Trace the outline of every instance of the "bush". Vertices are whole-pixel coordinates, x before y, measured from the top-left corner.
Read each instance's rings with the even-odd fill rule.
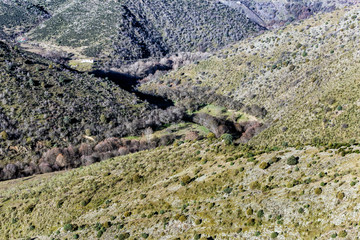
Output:
[[[339,200],[342,200],[345,196],[346,195],[342,192],[338,192],[336,196]]]
[[[287,159],[287,164],[290,165],[297,165],[298,163],[298,157],[292,156],[291,157]]]
[[[133,214],[129,211],[128,211],[124,213],[124,216],[127,217],[131,216]]]
[[[182,222],[184,222],[188,219],[187,218],[185,215],[181,215],[178,220]]]
[[[259,168],[262,169],[266,169],[270,166],[268,162],[262,162],[261,164],[260,162]]]
[[[87,200],[82,200],[81,202],[81,206],[85,206],[88,205],[91,200],[92,199],[85,199]]]
[[[253,215],[253,209],[252,208],[248,208],[246,211],[246,214],[250,216],[251,215]]]
[[[34,209],[36,205],[35,204],[31,204],[25,208],[25,212],[26,214],[30,214]]]
[[[269,162],[269,164],[275,163],[280,161],[282,159],[276,156],[274,156],[274,158],[273,156]]]
[[[270,237],[274,239],[275,238],[277,238],[279,234],[277,232],[273,232],[273,234],[272,232]]]
[[[186,175],[182,177],[181,180],[181,185],[184,186],[188,184],[192,181],[192,178],[190,176]]]
[[[254,226],[256,224],[256,220],[253,218],[249,219],[248,219],[246,223],[248,227],[249,226]]]
[[[137,174],[135,174],[135,176],[134,174],[132,178],[133,182],[138,183],[142,180],[143,177],[141,175]]]
[[[3,140],[7,140],[8,139],[8,135],[7,132],[3,131],[0,133],[0,138]]]
[[[250,183],[250,187],[252,190],[259,189],[261,188],[261,184],[257,181],[252,182]]]
[[[339,232],[338,236],[342,238],[343,238],[347,236],[347,232],[344,230],[343,230]]]
[[[143,233],[141,234],[142,238],[147,239],[149,236],[149,234],[147,233]]]
[[[195,222],[196,225],[200,225],[202,223],[202,219],[196,219]]]
[[[263,210],[259,210],[257,213],[257,217],[262,218],[264,215],[264,211]]]
[[[233,188],[229,187],[225,188],[224,191],[225,193],[230,194],[232,192]]]
[[[64,225],[64,231],[68,232],[69,231],[73,231],[75,228],[72,224],[68,223]]]
[[[230,134],[223,134],[221,137],[222,141],[223,139],[226,145],[231,145],[233,142],[233,136]]]
[[[130,237],[130,234],[129,233],[125,233],[123,234],[119,234],[118,239],[120,240],[124,240]]]
[[[212,140],[216,138],[215,134],[211,132],[207,135],[208,140],[209,139]]]
[[[314,190],[315,194],[320,195],[322,193],[322,189],[321,188],[317,188]]]
[[[59,200],[57,203],[57,208],[61,208],[64,202],[64,200]]]

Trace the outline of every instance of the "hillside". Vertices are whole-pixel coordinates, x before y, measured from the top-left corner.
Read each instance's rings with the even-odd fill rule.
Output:
[[[56,146],[66,146],[91,141],[99,141],[110,136],[123,136],[137,131],[138,127],[130,123],[136,119],[149,119],[149,113],[154,107],[139,99],[135,95],[123,90],[109,80],[96,78],[87,74],[80,74],[53,63],[36,55],[16,50],[1,42],[0,43],[0,141],[0,159],[3,164],[10,160],[14,161],[29,162],[37,158],[43,150]]]
[[[327,12],[346,6],[350,6],[359,2],[358,0],[350,0],[342,1],[332,0],[328,1],[306,0],[241,0],[242,8],[246,7],[252,14],[248,14],[250,18],[254,15],[260,18],[265,25],[263,26],[272,27],[281,26],[297,20],[305,19],[313,15],[313,14]],[[229,2],[231,1],[220,0],[225,2]]]
[[[34,178],[14,180],[0,183],[1,194],[0,201],[1,216],[0,235],[2,239],[64,239],[315,239],[325,239],[336,238],[355,239],[358,233],[358,190],[359,174],[358,170],[359,147],[355,146],[333,149],[309,147],[279,150],[273,149],[255,150],[245,146],[226,146],[223,142],[204,140],[203,141],[178,143],[173,146],[138,153],[112,159],[83,168],[61,173],[41,175]]]
[[[85,58],[73,59],[69,66],[83,63],[83,73],[51,60],[57,52],[47,58],[23,50],[21,46],[0,41],[0,239],[9,240],[131,239],[196,240],[263,239],[359,239],[359,218],[360,100],[360,52],[358,48],[360,37],[360,5],[342,8],[358,1],[266,0],[226,1],[176,0],[172,1],[144,0],[101,1],[97,0],[27,0],[23,1],[1,1],[0,6],[0,22],[6,23],[1,36],[8,39],[24,34],[30,38],[24,44],[36,52],[44,46],[66,51]],[[102,57],[100,69],[90,72],[92,58]],[[273,29],[259,34],[266,26]]]
[[[293,1],[274,0],[260,1],[256,0],[232,1],[225,0],[217,1],[213,0],[209,1],[187,1],[181,0],[169,1],[146,0],[141,2],[129,0],[116,1],[80,0],[28,0],[24,1],[3,1],[0,6],[0,18],[2,38],[22,36],[26,33],[32,46],[30,50],[41,47],[47,50],[61,49],[77,56],[100,57],[117,67],[127,62],[150,57],[157,57],[181,51],[203,51],[216,49],[230,43],[235,42],[262,30],[283,25],[296,20],[307,18],[315,13],[329,11],[356,3],[358,0],[337,1],[333,0],[320,2],[311,0]]]
[[[359,9],[355,7],[351,9],[339,10],[329,14],[315,16],[298,24],[267,32],[258,37],[248,39],[221,51],[209,58],[184,67],[159,78],[150,78],[141,86],[142,90],[165,96],[177,102],[190,101],[183,96],[192,97],[191,102],[205,103],[217,96],[225,96],[232,101],[238,101],[238,107],[255,105],[264,109],[262,116],[269,127],[251,141],[255,144],[267,145],[276,144],[293,145],[297,144],[347,142],[351,139],[358,139],[360,129],[357,121],[360,113],[358,92],[360,85],[356,82],[359,78],[359,53],[357,48],[359,35]],[[219,99],[218,105],[227,105],[229,101]]]
[[[4,1],[0,2],[0,39],[15,37],[20,34],[28,31],[32,28],[38,23],[50,17],[48,12],[43,8],[27,0],[23,1],[19,1]]]
[[[119,66],[126,62],[144,58],[161,56],[180,51],[211,50],[242,39],[254,33],[264,29],[246,18],[243,13],[216,2],[195,0],[191,1],[180,0],[172,1],[145,0],[141,1],[124,0],[120,1],[108,1],[88,0],[84,5],[84,1],[74,0],[59,1],[59,0],[46,1],[30,0],[35,4],[49,11],[51,17],[32,29],[27,35],[32,43],[37,43],[48,48],[61,46],[65,50],[79,55],[85,55],[89,57],[103,57],[105,61],[110,61],[112,65]]]

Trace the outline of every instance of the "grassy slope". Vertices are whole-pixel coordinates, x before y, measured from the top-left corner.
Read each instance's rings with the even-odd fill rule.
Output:
[[[121,234],[130,233],[130,239],[140,238],[145,233],[150,234],[149,239],[172,239],[176,237],[183,239],[192,239],[195,233],[218,239],[239,238],[268,239],[274,231],[279,233],[278,239],[311,239],[317,236],[321,239],[328,239],[331,235],[345,230],[350,238],[355,237],[359,229],[357,212],[359,203],[358,194],[358,152],[341,157],[336,151],[307,147],[301,150],[289,149],[264,153],[245,150],[240,147],[226,146],[222,143],[205,140],[198,142],[188,142],[181,145],[161,148],[120,157],[82,168],[60,173],[39,176],[0,183],[1,194],[0,203],[0,233],[2,239],[13,239],[38,236],[44,236],[40,239],[72,239],[76,233],[83,239],[95,239],[103,227],[101,239],[121,239]],[[273,163],[266,170],[260,169],[260,163],[269,161],[278,156],[279,161]],[[300,157],[298,166],[287,165],[287,159],[293,155]],[[68,223],[78,226],[77,230],[70,232],[62,228]],[[185,185],[180,184],[184,176],[192,177],[193,181]],[[316,188],[322,188],[322,194],[315,194]],[[342,200],[338,193],[345,193]]]
[[[286,142],[293,144],[310,142],[317,137],[327,142],[336,141],[346,141],[352,138],[358,138],[360,131],[359,125],[357,120],[360,114],[358,93],[360,86],[357,82],[360,76],[359,67],[359,54],[357,48],[359,36],[359,19],[357,6],[350,9],[340,10],[312,18],[295,25],[290,25],[280,30],[268,32],[258,37],[246,40],[222,51],[212,57],[197,64],[189,65],[158,80],[152,81],[141,88],[148,89],[187,89],[195,85],[215,89],[217,93],[241,100],[247,105],[255,103],[266,108],[268,112],[267,119],[271,126],[252,141],[256,143],[275,144]],[[175,81],[180,83],[172,85]],[[286,127],[287,131],[282,130]]]

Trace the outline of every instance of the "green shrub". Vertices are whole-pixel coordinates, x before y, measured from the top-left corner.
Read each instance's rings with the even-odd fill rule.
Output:
[[[278,162],[282,159],[279,157],[274,156],[274,158],[273,156],[269,162],[270,164]]]
[[[347,232],[344,230],[343,230],[339,232],[338,236],[342,238],[343,238],[347,236]]]
[[[180,182],[182,186],[184,186],[188,184],[192,181],[192,178],[190,176],[186,175],[182,177]]]
[[[253,190],[257,189],[261,189],[261,184],[257,181],[252,182],[250,184],[250,188]]]
[[[287,159],[287,164],[290,165],[297,165],[298,163],[298,157],[292,156]]]
[[[27,206],[24,211],[25,211],[26,214],[30,214],[34,209],[36,205],[35,204],[31,204]]]
[[[91,200],[92,199],[85,199],[87,200],[82,200],[81,202],[81,206],[85,206],[88,205]]]
[[[226,145],[231,145],[233,142],[233,136],[230,134],[223,134],[221,137],[221,139],[223,139]]]
[[[232,192],[233,188],[229,187],[228,187],[223,190],[223,191],[228,194],[230,194]]]
[[[215,134],[211,132],[207,135],[208,140],[209,139],[212,140],[216,138]]]
[[[342,192],[338,192],[336,196],[339,200],[342,200],[345,196],[346,195]]]
[[[188,219],[187,218],[185,215],[181,215],[178,220],[182,222],[184,222]]]
[[[322,189],[321,188],[317,188],[314,190],[315,194],[320,195],[322,193]]]
[[[64,225],[64,230],[68,232],[69,231],[73,231],[75,229],[74,225],[73,225],[69,223],[68,223]]]
[[[130,237],[130,234],[129,233],[125,233],[123,234],[119,234],[118,237],[119,240],[124,240]]]
[[[266,169],[270,166],[268,162],[263,162],[259,164],[259,168],[262,169]]]
[[[257,217],[262,218],[264,215],[264,211],[263,210],[259,210],[257,213]]]
[[[143,233],[141,234],[142,238],[147,239],[149,236],[149,234],[147,233]]]
[[[202,223],[202,219],[196,219],[195,222],[196,225],[200,225]]]
[[[248,216],[253,215],[253,209],[252,208],[248,208],[246,211],[246,213]]]
[[[138,183],[144,178],[140,175],[138,174],[135,174],[135,176],[134,174],[132,178],[133,182]]]
[[[274,233],[271,233],[270,237],[274,239],[275,238],[277,238],[279,234],[276,232],[272,232]]]
[[[104,231],[102,230],[101,230],[97,232],[97,237],[100,238],[101,238],[102,234],[103,236]]]
[[[2,131],[0,134],[0,138],[3,140],[7,140],[8,139],[8,135],[6,131]]]
[[[110,228],[112,225],[112,223],[108,221],[104,223],[101,225],[105,228]]]
[[[128,211],[124,213],[124,216],[127,217],[131,216],[133,214],[129,211]]]
[[[249,226],[254,226],[256,224],[256,220],[253,218],[251,218],[247,220],[246,225]]]
[[[61,208],[64,202],[64,200],[59,200],[57,203],[57,208]]]

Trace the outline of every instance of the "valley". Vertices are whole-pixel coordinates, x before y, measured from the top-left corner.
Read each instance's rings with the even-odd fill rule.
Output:
[[[202,1],[198,0],[159,1],[155,0],[37,0],[13,1],[5,0],[0,3],[0,129],[0,239],[42,240],[97,239],[170,239],[174,240],[249,239],[355,239],[359,237],[359,181],[360,137],[359,55],[360,2],[356,0],[333,1],[287,0]]]

